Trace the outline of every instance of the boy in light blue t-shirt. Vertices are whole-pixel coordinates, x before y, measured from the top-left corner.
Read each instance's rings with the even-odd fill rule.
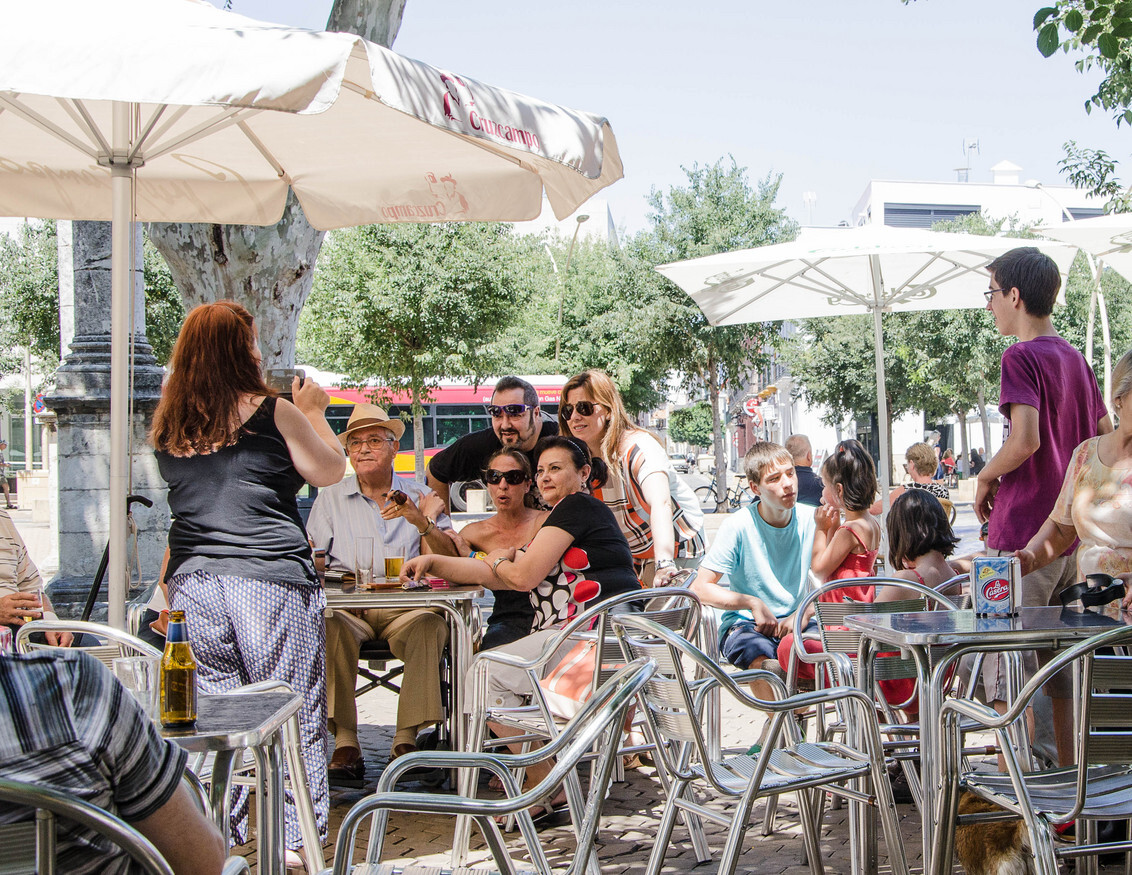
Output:
[[[813,507],[797,504],[797,478],[791,454],[782,446],[768,442],[756,442],[744,456],[744,470],[757,502],[728,518],[721,527],[691,587],[704,604],[725,610],[720,623],[720,652],[739,669],[763,668],[785,677],[775,657],[780,639],[792,630],[793,616],[807,589],[815,529]],[[756,681],[751,687],[756,696],[767,699],[771,693],[766,685]],[[730,588],[718,584],[723,575],[729,576]]]

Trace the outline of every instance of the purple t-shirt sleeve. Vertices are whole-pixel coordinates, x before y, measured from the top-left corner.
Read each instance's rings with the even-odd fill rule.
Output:
[[[1010,405],[1015,404],[1022,404],[1041,410],[1041,402],[1037,364],[1031,356],[1025,354],[1021,346],[1015,345],[1007,349],[1003,355],[1001,365],[1001,379],[999,412],[1006,418],[1010,419]]]
[[[1002,476],[991,516],[987,544],[988,548],[1011,551],[1023,548],[1040,528],[1054,508],[1063,478],[1076,447],[1083,441],[1096,435],[1098,425],[1107,413],[1096,379],[1081,353],[1060,336],[1044,336],[1011,345],[1003,354],[999,410],[1010,419],[1012,405],[1026,405],[1036,410],[1040,447],[1013,471]]]

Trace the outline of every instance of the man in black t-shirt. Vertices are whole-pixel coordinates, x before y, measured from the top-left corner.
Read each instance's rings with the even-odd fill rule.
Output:
[[[496,383],[488,409],[493,427],[469,434],[459,439],[432,458],[427,471],[427,485],[438,494],[450,508],[450,483],[479,479],[490,456],[503,446],[514,447],[527,454],[533,471],[537,468],[537,461],[532,455],[540,438],[558,434],[558,423],[542,419],[536,390],[530,383],[516,376],[505,376]]]

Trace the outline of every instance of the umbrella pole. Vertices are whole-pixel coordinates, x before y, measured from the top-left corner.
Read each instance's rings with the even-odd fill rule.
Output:
[[[878,417],[880,469],[880,482],[882,506],[882,543],[887,543],[886,530],[886,523],[890,505],[889,495],[891,486],[891,457],[887,429],[889,413],[887,404],[882,325],[882,302],[883,282],[881,274],[879,260],[876,256],[871,256],[870,261],[874,298],[872,309],[873,321]],[[886,548],[884,562],[886,571],[890,573]]]
[[[128,359],[130,325],[131,231],[134,176],[132,166],[128,165],[130,104],[117,101],[113,106],[112,128],[113,140],[111,164],[112,224],[111,382],[110,425],[108,623],[118,629],[125,629],[127,530],[128,454],[129,450]]]

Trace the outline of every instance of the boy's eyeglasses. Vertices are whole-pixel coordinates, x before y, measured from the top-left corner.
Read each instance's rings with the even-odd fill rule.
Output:
[[[1008,291],[1007,289],[999,288],[993,288],[988,290],[983,293],[985,298],[988,304],[992,299],[994,294],[999,293],[1004,293]]]
[[[561,415],[564,420],[569,420],[572,416],[575,410],[581,415],[586,417],[591,416],[599,405],[594,402],[583,400],[573,404],[565,404],[561,406],[560,411]]]
[[[495,469],[488,469],[484,474],[484,480],[491,485],[496,485],[504,480],[511,485],[518,485],[525,482],[530,478],[521,470],[500,471]]]
[[[533,409],[533,405],[521,404],[508,404],[506,405],[486,405],[485,408],[488,414],[494,418],[500,418],[506,415],[509,417],[517,417],[529,409]]]

